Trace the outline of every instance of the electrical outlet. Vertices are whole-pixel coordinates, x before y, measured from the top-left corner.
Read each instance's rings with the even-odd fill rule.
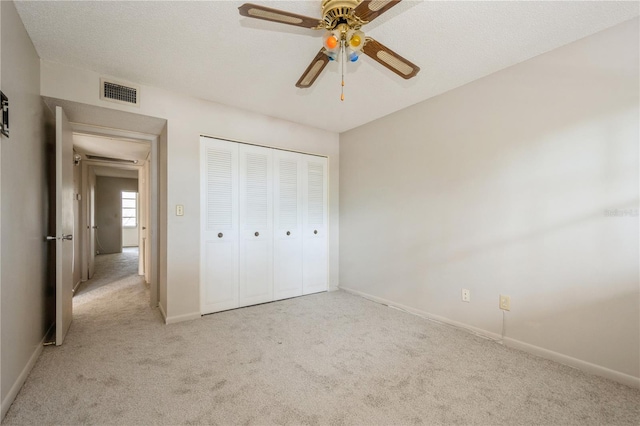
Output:
[[[502,295],[500,295],[499,303],[499,307],[501,310],[510,311],[510,296]]]
[[[176,205],[176,215],[179,216],[183,216],[184,214],[184,206],[182,205]]]
[[[462,301],[465,302],[470,302],[470,290],[466,289],[462,289]]]

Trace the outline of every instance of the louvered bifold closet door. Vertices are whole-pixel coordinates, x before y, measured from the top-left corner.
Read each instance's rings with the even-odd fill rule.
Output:
[[[302,295],[302,186],[301,159],[300,154],[290,152],[274,150],[274,288],[274,300],[288,298]]]
[[[327,158],[307,155],[302,155],[303,195],[303,294],[317,293],[328,289],[328,237],[327,170]]]
[[[240,145],[239,149],[240,165],[240,248],[239,306],[245,306],[267,302],[273,300],[273,178],[272,174],[273,160],[272,149],[248,145]]]
[[[210,138],[201,138],[201,256],[201,313],[205,314],[238,307],[238,232],[239,228],[238,201],[238,144]]]

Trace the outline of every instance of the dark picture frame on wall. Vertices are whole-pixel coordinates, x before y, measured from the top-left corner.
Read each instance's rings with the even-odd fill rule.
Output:
[[[0,130],[3,136],[9,137],[9,102],[7,97],[4,93],[0,91],[1,102],[2,112],[2,121]]]

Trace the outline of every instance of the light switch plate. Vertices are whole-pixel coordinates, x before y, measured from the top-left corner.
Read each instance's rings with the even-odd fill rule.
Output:
[[[500,295],[499,305],[500,309],[506,311],[510,311],[510,296],[504,295]]]
[[[176,205],[176,215],[179,216],[183,216],[184,214],[184,206],[182,205]]]

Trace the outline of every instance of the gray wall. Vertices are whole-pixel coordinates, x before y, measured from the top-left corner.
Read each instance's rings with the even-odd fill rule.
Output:
[[[2,416],[4,416],[42,347],[41,342],[49,325],[45,315],[46,291],[47,244],[43,238],[47,232],[47,188],[44,121],[44,108],[40,96],[40,66],[37,54],[25,30],[12,2],[1,1],[0,5],[1,13],[1,43],[2,91],[8,96],[10,103],[10,138],[1,138],[1,221],[2,237],[1,242],[2,262],[0,266],[2,287],[1,300],[1,384]]]
[[[97,234],[99,245],[97,249],[102,254],[122,252],[122,226],[121,195],[122,191],[138,191],[138,179],[121,178],[98,176],[96,182],[96,223],[98,227]]]
[[[638,383],[640,334],[638,191],[639,155],[639,68],[638,18],[504,70],[341,135],[340,142],[340,285],[451,322],[501,337],[503,314],[498,307],[499,294],[511,295],[511,311],[506,313],[506,343],[590,369],[589,363],[627,383]],[[471,289],[471,303],[461,303],[461,288]],[[609,210],[629,211],[630,216],[610,216]]]

